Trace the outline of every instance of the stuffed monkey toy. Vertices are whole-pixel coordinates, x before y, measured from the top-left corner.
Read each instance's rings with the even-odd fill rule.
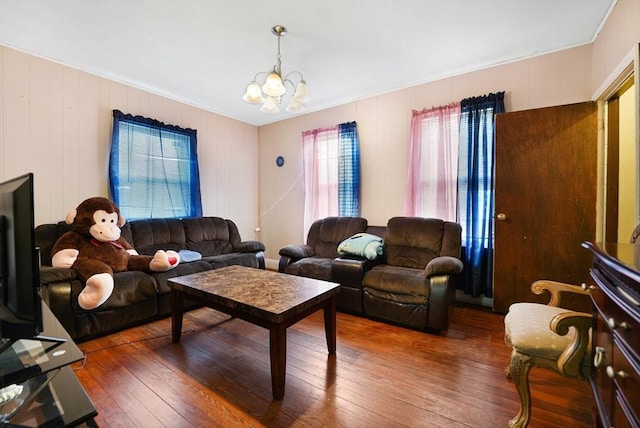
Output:
[[[129,271],[161,272],[170,270],[177,266],[180,260],[178,252],[158,250],[154,256],[139,255],[127,241],[121,237],[121,228],[126,220],[120,214],[118,207],[109,199],[101,197],[94,197],[84,200],[78,207],[67,214],[66,223],[73,225],[73,229],[60,236],[52,248],[52,266],[57,267],[64,267],[76,270],[81,280],[85,281],[85,286],[78,297],[78,305],[85,310],[95,309],[106,301],[113,291],[114,285],[113,272]]]

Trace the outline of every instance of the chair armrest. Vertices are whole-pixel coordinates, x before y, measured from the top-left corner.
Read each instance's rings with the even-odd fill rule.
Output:
[[[311,257],[315,255],[314,249],[310,246],[303,244],[291,244],[293,245],[288,245],[280,249],[279,253],[280,257],[278,268],[278,272],[284,273],[289,265],[299,260],[307,257]]]
[[[432,277],[426,279],[429,287],[429,306],[428,327],[439,330],[446,330],[448,327],[451,308],[451,304],[455,299],[455,288],[451,276],[448,274],[430,276]]]
[[[255,253],[265,251],[265,244],[259,241],[255,241],[251,240],[252,241],[243,241],[233,246],[233,252],[251,253]]]
[[[433,259],[429,262],[425,268],[425,276],[428,278],[432,276],[441,275],[449,275],[461,273],[463,269],[463,265],[462,261],[457,258],[450,256],[441,256]]]
[[[364,257],[349,255],[344,255],[334,259],[331,266],[332,276],[331,274],[332,280],[346,286],[362,288],[362,281],[365,273],[375,265],[381,263],[377,260],[370,260]]]
[[[75,339],[78,335],[77,332],[75,308],[78,305],[74,301],[82,288],[83,284],[78,277],[74,269],[64,268],[43,267],[40,268],[40,277],[41,281],[40,293],[43,300],[48,306],[70,336]]]
[[[531,284],[531,289],[534,294],[540,295],[546,290],[551,294],[551,298],[548,304],[550,306],[560,306],[561,293],[565,292],[589,296],[589,292],[577,286],[569,284],[548,280],[538,280]]]
[[[40,284],[46,284],[58,282],[70,281],[78,278],[77,273],[75,269],[67,268],[58,268],[54,267],[42,266],[39,271],[40,279]]]
[[[280,249],[279,255],[289,257],[294,260],[298,260],[304,258],[314,256],[315,254],[313,247],[305,244],[295,244],[291,245],[288,245]]]
[[[589,365],[584,366],[583,363],[584,358],[588,351],[591,341],[590,336],[590,330],[593,325],[593,319],[592,314],[581,312],[565,312],[557,315],[553,317],[550,323],[550,329],[557,334],[564,336],[568,333],[571,326],[576,329],[575,336],[572,341],[562,353],[558,359],[558,369],[562,375],[578,378],[588,378]]]

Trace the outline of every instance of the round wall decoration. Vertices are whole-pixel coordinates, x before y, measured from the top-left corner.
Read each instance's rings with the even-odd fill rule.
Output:
[[[276,164],[278,167],[282,167],[283,166],[285,161],[283,157],[282,156],[278,156],[276,159]]]

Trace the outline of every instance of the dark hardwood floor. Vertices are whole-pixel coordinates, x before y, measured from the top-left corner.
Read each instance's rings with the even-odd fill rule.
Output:
[[[234,426],[305,427],[503,427],[518,411],[518,397],[512,382],[503,375],[511,350],[504,344],[503,315],[472,307],[459,305],[454,308],[450,329],[439,336],[406,329],[338,312],[337,354],[334,358],[327,355],[322,312],[316,313],[289,328],[285,397],[280,403],[272,400],[270,375],[268,330],[206,308],[185,313],[181,343],[172,344],[169,318],[79,344],[86,355],[86,362],[73,365],[77,375],[99,411],[96,421],[101,427],[230,427]],[[587,382],[565,379],[548,370],[533,369],[530,375],[533,403],[531,427],[590,427],[592,395]]]

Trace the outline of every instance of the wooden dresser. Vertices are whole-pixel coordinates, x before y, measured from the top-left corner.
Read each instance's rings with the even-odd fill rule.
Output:
[[[590,272],[591,282],[583,286],[589,288],[593,303],[595,324],[593,350],[593,368],[591,374],[590,383],[594,393],[596,417],[596,425],[604,427],[640,427],[640,245],[628,244],[594,244],[586,242],[582,245],[593,253],[593,264]]]

